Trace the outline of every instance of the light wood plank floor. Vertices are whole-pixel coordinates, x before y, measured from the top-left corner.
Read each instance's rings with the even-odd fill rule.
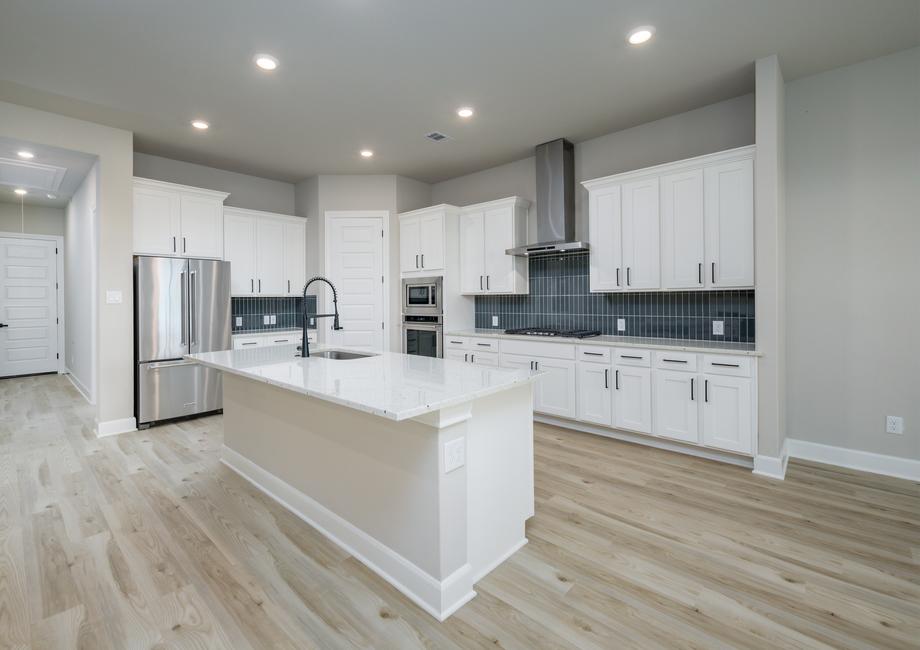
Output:
[[[0,647],[30,648],[559,648],[920,647],[920,485],[811,463],[792,463],[785,483],[755,477],[748,470],[543,426],[535,431],[537,513],[528,526],[529,545],[477,585],[478,596],[444,624],[436,622],[366,568],[218,463],[222,418],[211,417],[100,440],[91,435],[91,411],[64,377],[49,376],[0,381]]]

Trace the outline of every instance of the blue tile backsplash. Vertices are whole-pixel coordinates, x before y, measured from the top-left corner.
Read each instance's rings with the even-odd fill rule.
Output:
[[[231,297],[231,307],[233,316],[232,323],[232,329],[233,333],[276,330],[285,329],[298,329],[302,327],[302,297]],[[307,305],[308,313],[316,314],[316,296],[307,295]],[[264,315],[275,315],[277,322],[273,325],[264,324]],[[237,325],[237,317],[242,317],[242,325]],[[308,329],[315,329],[315,324],[308,325]]]
[[[476,296],[475,301],[475,324],[477,328],[506,329],[524,327],[544,327],[564,329],[597,329],[603,334],[679,339],[751,343],[755,342],[754,319],[754,290],[675,291],[657,292],[589,293],[589,252],[556,256],[534,257],[529,260],[530,295],[504,296]],[[712,320],[721,320],[724,324],[724,336],[712,335]],[[626,319],[626,332],[616,331],[618,318]],[[498,316],[498,327],[492,325],[492,316]]]

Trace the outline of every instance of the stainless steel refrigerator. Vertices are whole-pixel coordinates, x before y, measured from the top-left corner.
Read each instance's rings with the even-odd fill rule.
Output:
[[[230,263],[215,260],[136,256],[134,260],[135,314],[135,413],[139,427],[152,422],[214,411],[222,408],[222,384],[220,372],[183,359],[186,354],[231,349]]]

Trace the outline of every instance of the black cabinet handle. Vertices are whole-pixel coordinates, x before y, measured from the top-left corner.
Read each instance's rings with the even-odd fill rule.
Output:
[[[486,275],[486,290],[490,290],[490,276],[488,275]]]
[[[288,279],[287,284],[288,289],[287,290],[289,294],[291,291],[290,279],[289,281]]]
[[[489,347],[493,344],[489,343],[477,343],[477,346]]]
[[[711,365],[716,366],[723,367],[727,367],[738,368],[741,366],[738,364],[725,363],[715,362],[711,362]]]
[[[483,290],[483,277],[485,277],[481,275],[480,278],[480,290]]]
[[[10,327],[9,326],[9,325],[4,323],[0,323],[0,328]]]
[[[425,268],[424,265],[424,254],[421,254],[421,268]]]
[[[257,343],[255,342],[245,342],[241,343],[242,346],[246,346],[257,345]]]
[[[473,363],[474,363],[474,361],[475,355],[472,353],[470,353],[470,362]]]
[[[665,362],[676,363],[680,363],[684,364],[689,363],[685,360],[669,359],[665,358],[661,360]]]
[[[695,401],[694,392],[694,379],[696,378],[691,377],[690,388],[690,397],[691,401]]]
[[[604,377],[605,389],[609,389],[609,369],[605,368],[604,373]]]
[[[708,385],[709,381],[708,379],[704,381],[704,401],[708,403]]]
[[[468,353],[465,353],[464,356],[464,361],[467,362],[468,360]]]
[[[591,352],[584,351],[583,353],[584,355],[595,356],[604,356],[603,353]]]
[[[274,340],[274,343],[287,343],[291,342],[287,339],[284,339],[280,340]]]
[[[419,256],[417,253],[415,256],[415,265],[418,270],[419,267]]]
[[[616,284],[619,288],[620,284],[620,269],[618,266],[616,269]]]
[[[186,237],[184,236],[182,237],[183,245],[183,253],[185,253],[187,249],[186,242]]]
[[[619,372],[618,368],[615,372],[615,390],[619,390]]]
[[[254,283],[254,279],[251,278],[251,293],[254,293],[255,291]]]
[[[631,267],[627,267],[627,286],[631,286],[631,277],[630,273]]]
[[[258,282],[258,292],[261,293],[261,279],[259,279]]]
[[[622,355],[620,355],[620,358],[625,359],[641,360],[644,357],[640,356]]]
[[[699,263],[698,264],[698,284],[702,285],[703,284],[702,275],[702,262],[701,262]]]
[[[463,343],[461,341],[451,340],[450,343],[455,344],[459,344]]]
[[[716,265],[715,261],[711,262],[711,281],[714,285],[715,283],[715,263]]]
[[[172,238],[173,248],[173,252],[175,253],[177,249],[176,248],[176,238],[174,235]]]

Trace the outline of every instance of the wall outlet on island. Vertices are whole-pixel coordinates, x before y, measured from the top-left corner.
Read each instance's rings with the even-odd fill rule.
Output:
[[[626,323],[625,318],[618,318],[617,321],[617,331],[620,332],[625,332],[626,330]]]
[[[724,321],[718,320],[713,320],[712,323],[712,334],[715,336],[724,336]]]
[[[465,438],[461,437],[445,443],[444,448],[444,470],[445,474],[462,467],[465,463]]]
[[[890,434],[904,434],[904,422],[902,417],[890,415],[886,417],[886,432]]]
[[[498,327],[499,325],[499,318],[497,315],[493,315],[492,318],[492,326],[494,327]]]

